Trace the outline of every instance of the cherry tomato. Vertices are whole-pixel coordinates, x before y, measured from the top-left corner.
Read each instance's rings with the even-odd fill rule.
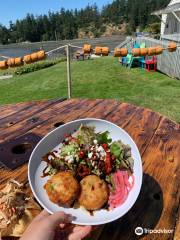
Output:
[[[83,158],[85,155],[86,154],[82,151],[80,151],[79,156],[81,158]]]
[[[105,143],[103,143],[102,146],[105,150],[107,149],[108,145]]]

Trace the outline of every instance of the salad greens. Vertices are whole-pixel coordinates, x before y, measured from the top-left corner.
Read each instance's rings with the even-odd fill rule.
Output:
[[[96,136],[96,138],[99,144],[103,144],[104,143],[109,144],[113,141],[111,140],[113,139],[109,138],[109,133],[110,132],[106,131],[102,133],[97,133]]]
[[[43,157],[43,160],[47,162],[46,173],[50,175],[57,173],[58,171],[71,170],[77,178],[82,178],[87,175],[91,174],[95,174],[109,182],[111,178],[111,174],[115,172],[119,169],[127,169],[132,175],[133,171],[134,160],[131,155],[131,149],[129,145],[125,145],[122,141],[112,141],[112,140],[108,131],[95,133],[95,128],[85,125],[81,125],[78,130],[74,133],[66,137],[62,143],[61,146],[50,152]]]

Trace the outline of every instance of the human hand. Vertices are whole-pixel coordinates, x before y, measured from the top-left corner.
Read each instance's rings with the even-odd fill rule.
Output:
[[[70,224],[73,219],[74,218],[70,215],[63,212],[58,212],[51,215],[47,212],[44,210],[36,217],[28,227],[20,239],[21,240],[51,240],[55,239],[62,240],[80,240],[87,236],[91,231],[91,227],[89,226],[78,226]]]

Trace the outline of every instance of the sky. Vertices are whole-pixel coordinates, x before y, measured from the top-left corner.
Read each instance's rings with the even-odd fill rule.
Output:
[[[34,15],[47,14],[49,10],[54,11],[58,11],[62,6],[66,9],[73,9],[77,8],[79,9],[85,7],[88,3],[91,4],[96,3],[100,9],[103,5],[104,5],[113,1],[111,0],[6,0],[2,0],[0,4],[0,24],[2,24],[8,26],[11,19],[14,23],[17,19],[21,19],[26,16],[27,13],[33,13]]]

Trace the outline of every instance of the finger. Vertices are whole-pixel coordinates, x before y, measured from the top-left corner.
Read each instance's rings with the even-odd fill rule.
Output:
[[[34,221],[38,221],[49,216],[50,215],[46,210],[42,210],[44,211],[40,211],[42,212],[34,218]]]
[[[57,212],[51,215],[46,219],[48,222],[49,227],[55,227],[60,224],[63,223],[70,223],[73,219],[72,215],[66,214],[63,212]]]
[[[79,240],[84,238],[85,237],[91,232],[92,228],[91,226],[81,226],[83,227],[77,226],[79,227],[75,227],[72,234],[69,235],[69,239],[67,240]]]

